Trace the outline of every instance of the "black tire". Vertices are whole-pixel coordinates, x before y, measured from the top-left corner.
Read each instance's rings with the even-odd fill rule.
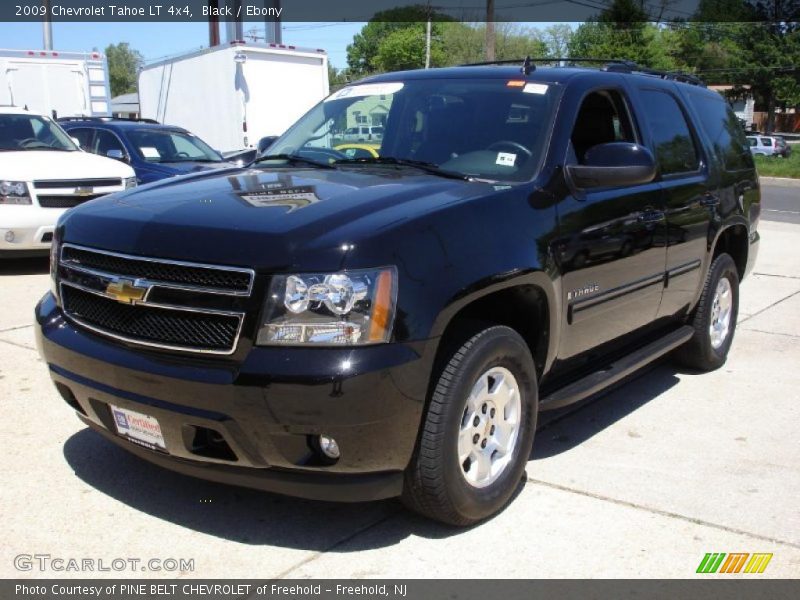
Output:
[[[477,332],[446,357],[431,397],[415,452],[406,473],[402,499],[409,508],[432,519],[456,526],[467,526],[492,516],[504,507],[519,486],[532,445],[537,420],[538,400],[535,365],[525,341],[513,330],[504,326],[491,326]],[[492,483],[480,488],[467,483],[458,455],[458,440],[467,398],[480,377],[495,366],[511,372],[519,387],[521,404],[517,437],[506,466]]]
[[[730,255],[723,253],[715,258],[709,270],[705,285],[698,304],[689,322],[695,330],[694,336],[685,344],[676,350],[675,359],[684,366],[702,371],[710,371],[718,368],[724,364],[734,337],[738,313],[739,291],[739,278],[736,266]],[[709,330],[712,321],[714,297],[718,284],[722,278],[727,278],[731,288],[732,304],[730,323],[727,336],[718,348],[713,347]]]

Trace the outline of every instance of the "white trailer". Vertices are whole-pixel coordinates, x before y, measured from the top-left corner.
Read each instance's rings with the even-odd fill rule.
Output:
[[[54,111],[57,117],[86,116],[110,116],[110,93],[107,63],[104,54],[97,52],[66,52],[47,50],[20,50],[0,49],[0,105],[26,107],[33,113],[53,115]]]
[[[196,134],[217,150],[227,152],[255,146],[261,137],[281,134],[295,121],[329,93],[327,56],[324,50],[304,49],[278,44],[232,44],[225,46],[218,46],[147,65],[141,71],[139,77],[139,96],[141,116],[167,124],[180,126]]]

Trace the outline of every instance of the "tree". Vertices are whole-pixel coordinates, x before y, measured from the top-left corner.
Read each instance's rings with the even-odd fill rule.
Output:
[[[111,92],[112,98],[121,94],[137,91],[138,72],[144,61],[142,54],[131,48],[127,42],[123,42],[116,44],[111,44],[104,50],[108,64]]]
[[[395,30],[388,34],[380,43],[373,63],[380,71],[395,71],[421,68],[425,66],[425,56],[426,52],[425,45],[425,23],[416,23],[409,27]],[[445,60],[441,42],[437,36],[432,35],[431,50],[431,67],[441,66]]]
[[[676,42],[673,32],[667,28],[652,22],[655,18],[650,16],[643,8],[648,4],[635,0],[615,0],[608,8],[600,12],[596,18],[579,26],[568,41],[569,56],[602,59],[628,60],[647,67],[666,70],[673,70],[679,66],[674,57],[673,48]]]
[[[485,24],[444,23],[442,29],[442,49],[445,57],[443,65],[453,65],[484,61]],[[523,59],[527,56],[536,57],[543,57],[548,55],[548,48],[540,31],[524,27],[514,23],[497,22],[495,26],[495,60],[506,60]]]
[[[569,43],[573,33],[572,27],[565,23],[550,25],[544,31],[544,40],[548,48],[548,55],[552,57],[565,57],[568,53]]]
[[[380,47],[395,31],[421,28],[423,35],[421,39],[412,41],[412,34],[405,33],[391,41],[392,49],[387,49],[384,53],[384,60],[391,62],[404,56],[408,58],[407,53],[414,51],[398,47],[402,39],[406,43],[421,44],[423,58],[420,67],[424,66],[424,24],[430,16],[433,22],[432,35],[434,39],[441,35],[441,23],[454,20],[448,16],[438,13],[423,5],[412,5],[379,12],[355,35],[352,43],[347,46],[347,61],[350,72],[358,78],[384,69],[377,61]]]
[[[780,103],[795,105],[800,102],[800,78],[797,66],[800,61],[800,26],[797,12],[797,3],[793,0],[761,0],[755,3],[742,0],[701,0],[691,22],[674,26],[680,36],[676,51],[682,62],[694,70],[709,83],[730,84],[735,86],[733,94],[742,95],[746,87],[768,111],[766,129],[771,132],[774,127],[776,105]]]

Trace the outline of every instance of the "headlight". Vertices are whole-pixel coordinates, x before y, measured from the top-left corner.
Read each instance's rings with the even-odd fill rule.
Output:
[[[263,320],[256,341],[257,345],[290,345],[307,344],[330,345],[361,345],[388,342],[392,331],[397,291],[397,277],[395,267],[381,269],[350,271],[328,274],[296,274],[273,277],[264,311]]]
[[[12,181],[2,180],[0,183],[0,204],[11,205],[28,205],[32,204],[31,198],[26,183],[21,181]]]
[[[124,178],[123,180],[124,188],[127,189],[132,188],[137,186],[137,179],[134,175],[133,177]]]
[[[58,262],[60,247],[60,241],[58,237],[58,229],[54,230],[53,240],[51,244],[50,255],[50,283],[51,291],[60,306],[60,302],[57,279],[58,267]]]

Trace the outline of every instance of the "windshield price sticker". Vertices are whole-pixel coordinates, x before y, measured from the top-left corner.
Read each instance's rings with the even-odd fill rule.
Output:
[[[142,154],[145,159],[156,159],[160,158],[160,154],[155,147],[141,147],[140,150]]]
[[[496,163],[497,165],[514,167],[517,155],[513,153],[509,153],[499,152],[497,156]]]
[[[403,88],[404,84],[400,82],[393,82],[389,83],[382,83],[368,84],[346,87],[329,96],[325,101],[331,101],[346,98],[364,97],[369,96],[394,94]]]
[[[523,89],[523,92],[528,93],[540,95],[544,95],[548,90],[548,85],[544,84],[532,83],[527,83]]]

